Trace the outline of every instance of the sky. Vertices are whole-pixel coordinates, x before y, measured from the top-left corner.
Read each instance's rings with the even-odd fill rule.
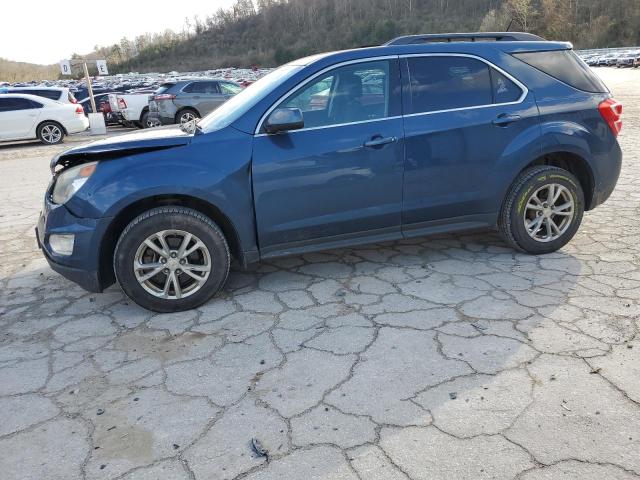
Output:
[[[8,0],[0,4],[0,57],[11,60],[42,64],[51,64],[70,57],[72,53],[90,53],[95,45],[106,46],[118,42],[124,36],[131,38],[147,32],[161,32],[168,28],[178,31],[183,28],[185,17],[192,18],[196,15],[203,18],[221,8],[229,8],[234,0],[122,0],[80,1],[58,0],[54,2],[47,0]]]

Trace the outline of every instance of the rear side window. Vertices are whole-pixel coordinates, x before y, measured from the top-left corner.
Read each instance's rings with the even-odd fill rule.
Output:
[[[491,68],[493,103],[498,104],[514,102],[518,101],[522,95],[523,92],[521,88],[503,74],[495,69]]]
[[[451,56],[447,57],[433,56],[431,57],[413,57],[408,59],[412,106],[411,113],[422,113],[470,107],[493,104],[493,98],[491,78],[489,66],[483,62],[472,58]]]
[[[593,93],[607,93],[608,89],[604,84],[590,69],[584,62],[580,60],[572,50],[560,50],[556,51],[530,52],[513,54],[516,58],[549,75],[577,89]]]
[[[243,89],[240,86],[232,83],[224,82],[219,82],[219,86],[221,91],[221,93],[229,95],[234,95],[240,92]]]

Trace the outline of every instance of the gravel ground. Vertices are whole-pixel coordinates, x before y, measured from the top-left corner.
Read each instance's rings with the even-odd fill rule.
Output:
[[[640,479],[640,172],[640,70],[598,70],[625,106],[624,129],[620,139],[626,157],[618,189],[605,205],[587,214],[576,238],[559,253],[538,257],[515,254],[494,233],[447,235],[288,258],[262,264],[252,272],[233,272],[224,294],[198,310],[179,314],[152,314],[129,303],[116,286],[101,295],[88,294],[51,271],[36,248],[33,232],[49,175],[48,160],[60,148],[28,144],[0,147],[0,454],[0,475],[4,480],[49,479],[359,479]],[[257,438],[269,453],[268,459],[253,452],[250,439]]]

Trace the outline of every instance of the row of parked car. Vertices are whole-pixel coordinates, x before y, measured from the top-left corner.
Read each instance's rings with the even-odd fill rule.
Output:
[[[581,55],[581,58],[590,66],[610,66],[620,68],[636,68],[640,67],[640,49],[635,50],[628,50],[605,53],[586,53]]]
[[[96,109],[104,115],[107,124],[121,124],[127,127],[145,128],[162,125],[183,124],[205,116],[270,70],[252,70],[226,69],[218,72],[220,78],[201,76],[176,76],[148,77],[136,82],[100,79],[92,84]],[[89,126],[87,115],[93,111],[86,87],[76,82],[65,80],[58,83],[46,82],[39,84],[16,84],[0,83],[0,141],[8,141],[37,139],[46,144],[61,143],[66,135],[85,131]],[[135,84],[136,88],[126,88]]]

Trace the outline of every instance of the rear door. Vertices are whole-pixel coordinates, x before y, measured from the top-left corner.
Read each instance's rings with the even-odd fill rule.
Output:
[[[442,224],[456,223],[462,228],[483,226],[494,221],[511,174],[509,167],[522,152],[516,148],[527,148],[526,131],[537,133],[538,113],[534,98],[520,82],[482,59],[470,55],[454,54],[407,56],[403,61],[404,92],[405,160],[403,220],[403,232],[405,236],[418,235],[432,230]],[[522,143],[513,143],[519,137]]]
[[[200,87],[202,90],[202,96],[198,105],[198,109],[203,117],[217,108],[225,102],[229,98],[221,90],[218,81],[207,81],[205,82],[201,82]]]

